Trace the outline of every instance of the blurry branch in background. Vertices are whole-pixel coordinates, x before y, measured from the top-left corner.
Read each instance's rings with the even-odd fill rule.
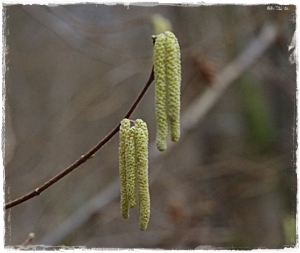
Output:
[[[236,79],[242,75],[244,71],[252,65],[267,50],[277,37],[279,30],[274,24],[265,24],[262,29],[258,37],[253,40],[241,55],[226,66],[223,71],[216,75],[215,80],[206,90],[203,94],[199,95],[183,114],[181,129],[182,138],[187,132],[195,128],[208,112],[217,102],[220,97],[225,91]],[[54,245],[60,241],[82,225],[95,213],[106,206],[113,200],[119,196],[119,179],[116,179],[102,192],[92,198],[72,215],[54,229],[39,242],[38,243],[49,245]],[[168,151],[164,153],[159,153],[157,150],[155,141],[150,145],[149,152],[149,159],[152,165],[169,152],[175,145],[168,144]],[[152,180],[158,172],[159,166],[156,166],[150,175]]]
[[[64,238],[77,229],[86,222],[87,222],[92,215],[108,205],[111,201],[119,196],[120,192],[120,185],[119,178],[114,181],[105,189],[85,203],[77,210],[72,214],[67,219],[56,226],[51,232],[47,234],[37,243],[43,245],[54,245],[61,241]]]
[[[80,34],[71,26],[63,20],[59,18],[51,12],[51,8],[44,6],[27,6],[25,5],[21,7],[28,15],[34,19],[40,24],[56,34],[58,36],[66,43],[76,50],[93,59],[102,63],[107,64],[113,66],[117,63],[123,62],[129,59],[128,57],[120,55],[119,53],[114,50],[104,48],[97,43],[89,42],[85,37]]]
[[[137,25],[143,25],[148,24],[151,20],[151,15],[146,15],[138,17],[135,17],[129,20],[123,20],[117,23],[113,23],[99,24],[96,25],[88,23],[72,14],[72,13],[66,10],[67,9],[63,7],[59,7],[51,8],[50,6],[49,11],[56,15],[59,19],[63,20],[70,25],[79,30],[81,30],[89,33],[97,37],[104,33],[109,33],[124,32],[125,30],[132,29],[137,27]]]
[[[83,155],[74,163],[57,175],[41,186],[21,197],[15,200],[5,204],[5,208],[6,210],[12,207],[20,204],[38,195],[45,190],[58,181],[71,172],[76,168],[87,161],[93,155],[113,137],[119,130],[119,128],[120,124],[118,122],[118,125],[103,139],[93,148],[84,155]],[[154,79],[154,76],[153,67],[149,78],[145,86],[138,97],[124,117],[125,118],[131,117],[130,116],[137,106],[146,92],[150,85]]]
[[[259,58],[276,38],[277,32],[277,28],[272,24],[265,24],[262,29],[258,38],[254,39],[250,44],[248,48],[236,59],[231,63],[226,66],[215,78],[215,82],[202,94],[200,96],[188,109],[184,114],[182,120],[182,131],[191,129],[196,126],[200,119],[202,119],[210,109],[214,106],[216,102],[228,87],[248,68]]]
[[[22,246],[26,246],[34,239],[35,235],[34,233],[29,233],[27,238],[25,240],[20,246],[19,248],[22,248]]]
[[[107,34],[112,33],[123,32],[128,30],[137,28],[139,26],[152,24],[153,26],[154,34],[158,34],[167,31],[172,31],[172,25],[170,21],[159,14],[151,14],[140,16],[134,17],[128,20],[123,20],[117,23],[111,23],[99,24],[95,25],[84,21],[84,20],[80,19],[67,10],[63,6],[61,7],[49,8],[49,11],[65,22],[69,25],[74,27],[74,29],[83,31],[87,33],[92,37],[98,37],[102,34]]]

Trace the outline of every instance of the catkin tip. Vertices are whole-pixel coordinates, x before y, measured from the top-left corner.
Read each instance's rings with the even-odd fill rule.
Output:
[[[157,144],[156,144],[159,151],[164,151],[168,148],[167,147],[166,141],[157,141]]]

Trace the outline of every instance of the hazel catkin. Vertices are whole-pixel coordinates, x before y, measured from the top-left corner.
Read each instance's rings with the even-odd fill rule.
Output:
[[[167,93],[167,105],[168,119],[170,127],[170,133],[172,141],[178,141],[180,136],[180,96],[181,74],[180,49],[178,41],[175,35],[171,31],[165,32],[166,38],[165,46],[166,50],[166,58],[165,62],[166,66],[166,71]]]
[[[121,213],[123,218],[126,219],[129,217],[129,208],[127,196],[126,183],[126,160],[125,156],[126,144],[126,138],[129,132],[130,127],[130,123],[129,119],[123,119],[120,124],[119,139],[119,164],[120,184],[120,203]]]
[[[130,127],[130,120],[125,119],[121,121],[120,128],[119,162],[121,187],[121,209],[122,217],[126,219],[129,217],[129,208],[136,205],[135,192],[137,182],[139,210],[139,226],[141,230],[145,230],[147,228],[150,216],[150,198],[148,176],[148,147],[149,137],[147,125],[143,120],[139,119],[135,120],[135,126]]]
[[[167,140],[168,130],[167,109],[166,100],[167,89],[166,85],[165,52],[165,45],[166,37],[164,33],[160,33],[156,38],[154,48],[154,65],[155,87],[155,103],[156,125],[157,129],[156,136],[156,143],[158,150],[163,151],[166,149],[167,145],[166,140]]]
[[[160,151],[164,151],[167,147],[167,141],[166,143],[169,128],[170,130],[171,141],[178,141],[180,137],[180,96],[181,74],[180,47],[176,37],[171,31],[168,31],[152,37],[155,38],[154,53],[154,64],[155,86],[155,106],[156,116],[157,132],[156,139],[157,147]]]
[[[149,191],[148,172],[148,130],[146,125],[142,123],[142,126],[136,128],[136,140],[135,138],[136,144],[136,171],[138,188],[139,210],[139,226],[141,230],[145,230],[148,224],[150,216],[150,195]]]
[[[127,200],[129,208],[134,207],[136,203],[135,200],[135,172],[136,168],[135,153],[135,133],[136,127],[131,127],[127,135],[127,137],[125,143],[125,153],[126,173],[126,184]]]

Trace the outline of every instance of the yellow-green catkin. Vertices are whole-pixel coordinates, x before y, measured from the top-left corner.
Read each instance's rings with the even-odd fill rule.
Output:
[[[126,139],[130,129],[130,123],[129,119],[123,119],[121,122],[120,126],[119,137],[119,164],[120,184],[120,201],[121,213],[123,218],[126,219],[129,217],[129,208],[127,196],[127,192],[126,187],[127,189],[126,182],[126,160],[125,156],[126,146]]]
[[[128,133],[125,143],[125,151],[126,171],[126,183],[127,199],[129,207],[133,207],[136,205],[135,198],[135,172],[136,168],[135,155],[135,133],[136,127],[131,127]]]
[[[164,33],[162,33],[154,37],[156,38],[154,48],[154,64],[155,86],[155,103],[156,123],[157,127],[156,136],[156,143],[158,150],[163,151],[167,148],[167,141],[166,143],[168,132],[168,123],[167,114],[166,97],[167,89],[166,85],[165,52],[165,45],[166,37]]]
[[[150,216],[150,195],[149,191],[148,172],[148,130],[146,124],[140,124],[137,121],[137,126],[135,134],[136,148],[136,171],[138,187],[139,211],[139,226],[141,230],[145,230],[148,224]]]
[[[166,71],[167,93],[167,108],[171,139],[173,141],[178,141],[180,137],[180,97],[181,75],[181,70],[180,51],[179,44],[177,38],[172,32],[168,31],[166,33],[165,31],[166,39],[165,47],[166,51]]]

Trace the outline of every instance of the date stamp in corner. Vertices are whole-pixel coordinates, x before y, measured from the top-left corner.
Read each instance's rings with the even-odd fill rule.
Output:
[[[289,10],[289,7],[285,5],[279,5],[273,4],[271,5],[267,5],[267,10],[276,11],[285,11]]]

